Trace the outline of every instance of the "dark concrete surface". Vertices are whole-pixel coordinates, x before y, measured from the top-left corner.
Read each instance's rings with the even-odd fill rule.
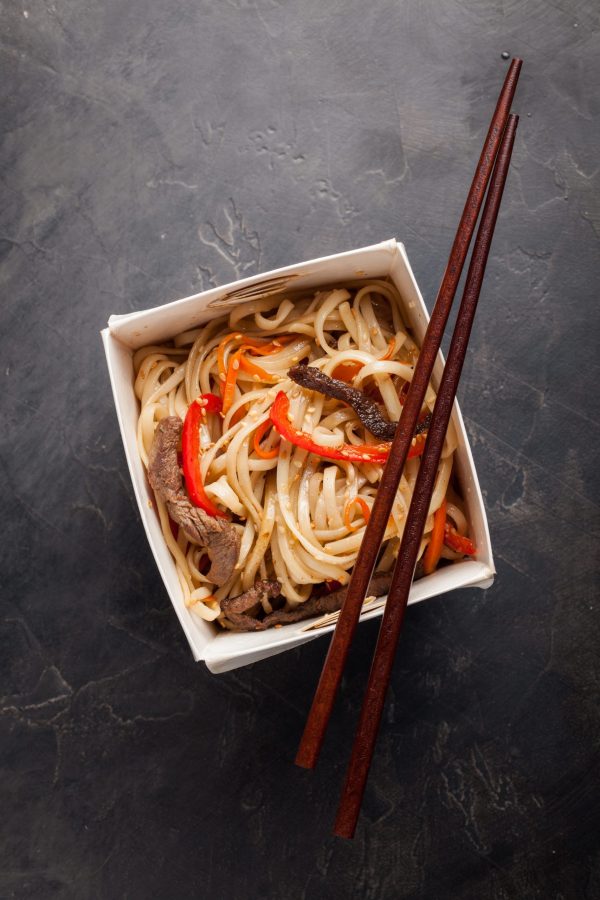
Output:
[[[1,798],[0,897],[7,898],[212,898],[495,900],[597,900],[600,896],[600,701],[598,555],[600,197],[599,192],[600,8],[595,1],[315,2],[164,0],[4,0],[2,19],[2,229],[2,436]],[[515,106],[522,117],[512,169],[460,394],[489,513],[499,577],[490,591],[464,590],[410,609],[359,828],[354,843],[331,838],[331,825],[377,627],[361,628],[318,772],[300,772],[291,763],[325,649],[323,641],[218,678],[194,664],[147,547],[129,483],[98,333],[110,313],[144,308],[261,270],[398,236],[403,240],[428,304],[435,294],[487,124],[507,66],[502,50],[526,60]]]

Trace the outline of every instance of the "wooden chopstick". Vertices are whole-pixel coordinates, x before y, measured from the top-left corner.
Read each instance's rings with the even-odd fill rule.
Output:
[[[522,64],[521,59],[513,59],[505,79],[467,198],[422,347],[392,444],[390,455],[385,466],[362,543],[353,570],[346,598],[338,619],[298,750],[295,762],[301,767],[313,768],[317,761],[351,644],[384,534],[448,317],[510,110]]]
[[[380,630],[334,830],[335,835],[351,838],[354,834],[382,713],[419,548],[430,504],[443,445],[463,365],[511,157],[518,120],[518,116],[510,115],[508,121],[496,163],[477,236],[447,360],[433,412],[424,453],[422,457]]]

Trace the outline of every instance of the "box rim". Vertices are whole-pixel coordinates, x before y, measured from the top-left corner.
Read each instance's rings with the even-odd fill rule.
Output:
[[[184,308],[191,303],[211,298],[225,296],[233,291],[238,292],[249,286],[259,284],[269,278],[299,272],[310,274],[309,267],[335,261],[348,260],[361,254],[385,250],[390,251],[390,268],[384,277],[392,277],[391,266],[397,254],[401,260],[426,322],[429,316],[403,244],[394,238],[378,244],[326,256],[264,272],[154,307],[126,314],[110,316],[107,326],[101,333],[106,355],[114,401],[129,471],[145,533],[160,574],[196,661],[203,659],[211,672],[221,672],[291,648],[331,632],[333,625],[309,633],[296,630],[293,634],[265,640],[259,650],[251,648],[246,651],[231,651],[229,656],[216,652],[227,635],[213,632],[200,649],[192,613],[185,607],[180,609],[171,592],[167,575],[154,544],[145,507],[145,498],[141,496],[136,471],[140,459],[134,459],[127,444],[120,400],[120,389],[111,365],[110,349],[113,339],[126,351],[133,353],[133,347],[119,338],[120,325],[162,315],[167,311]],[[462,587],[477,586],[484,588],[491,584],[495,572],[487,518],[470,444],[459,405],[455,402],[453,411],[459,431],[463,438],[461,449],[465,454],[465,461],[476,494],[475,501],[481,513],[480,521],[484,534],[486,561],[463,561],[442,571],[455,571],[466,565],[479,566],[477,579],[459,580],[457,584],[436,587],[430,580],[439,572],[427,578],[428,584],[423,596],[415,597],[415,584],[411,590],[410,604]],[[362,613],[361,622],[382,615],[382,606]],[[240,300],[230,307],[215,309],[210,318],[215,318],[244,300]]]

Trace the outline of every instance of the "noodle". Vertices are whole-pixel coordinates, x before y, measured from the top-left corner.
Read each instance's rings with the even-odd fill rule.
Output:
[[[224,413],[205,415],[200,430],[200,474],[207,497],[229,516],[241,542],[237,566],[224,585],[211,585],[203,571],[204,550],[187,539],[181,528],[175,539],[166,505],[157,497],[157,507],[164,538],[173,557],[187,606],[204,619],[230,627],[221,613],[220,602],[252,587],[257,579],[278,579],[288,610],[308,600],[314,588],[324,582],[348,583],[381,477],[382,465],[367,458],[362,462],[324,458],[282,438],[271,425],[270,411],[278,391],[289,397],[289,417],[293,427],[310,435],[317,444],[333,449],[378,444],[350,407],[325,395],[300,389],[287,375],[289,368],[303,361],[335,378],[339,367],[353,372],[352,385],[372,396],[390,421],[399,421],[405,391],[411,379],[418,350],[404,322],[400,295],[391,283],[376,280],[295,297],[265,297],[247,303],[202,327],[183,332],[166,345],[145,347],[134,353],[135,392],[141,406],[137,432],[139,454],[147,467],[157,422],[170,415],[184,419],[188,408],[199,395],[211,393],[224,400]],[[446,436],[421,547],[421,556],[429,541],[434,515],[449,492],[447,514],[461,536],[469,530],[462,502],[451,487],[457,437],[452,422]],[[389,572],[397,554],[419,466],[418,457],[407,461],[389,521],[376,571]],[[422,415],[432,411],[436,393],[429,386]],[[446,546],[441,556],[448,560],[462,558]],[[268,598],[262,601],[265,614],[273,611]]]

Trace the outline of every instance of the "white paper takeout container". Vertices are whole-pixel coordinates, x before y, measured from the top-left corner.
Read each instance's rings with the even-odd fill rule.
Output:
[[[185,606],[173,559],[164,540],[145,471],[137,450],[136,431],[140,407],[134,393],[133,351],[145,345],[159,343],[224,313],[260,295],[281,293],[286,290],[310,289],[352,281],[361,278],[389,277],[397,286],[404,304],[405,321],[413,328],[417,342],[421,344],[426,330],[428,314],[402,244],[393,239],[380,244],[306,262],[250,277],[145,311],[112,316],[102,334],[118,419],[134,490],[149,543],[168,593],[196,660],[204,660],[211,673],[224,672],[279,653],[331,632],[334,625],[307,631],[307,621],[261,632],[241,633],[226,631],[199,618]],[[478,549],[477,558],[458,562],[419,580],[411,586],[410,604],[462,587],[487,587],[493,582],[494,568],[486,515],[472,456],[460,411],[455,402],[452,418],[458,434],[456,465],[467,508],[472,537]],[[382,603],[362,613],[362,621],[382,615]],[[438,385],[444,361],[440,354],[434,370],[433,383]]]

